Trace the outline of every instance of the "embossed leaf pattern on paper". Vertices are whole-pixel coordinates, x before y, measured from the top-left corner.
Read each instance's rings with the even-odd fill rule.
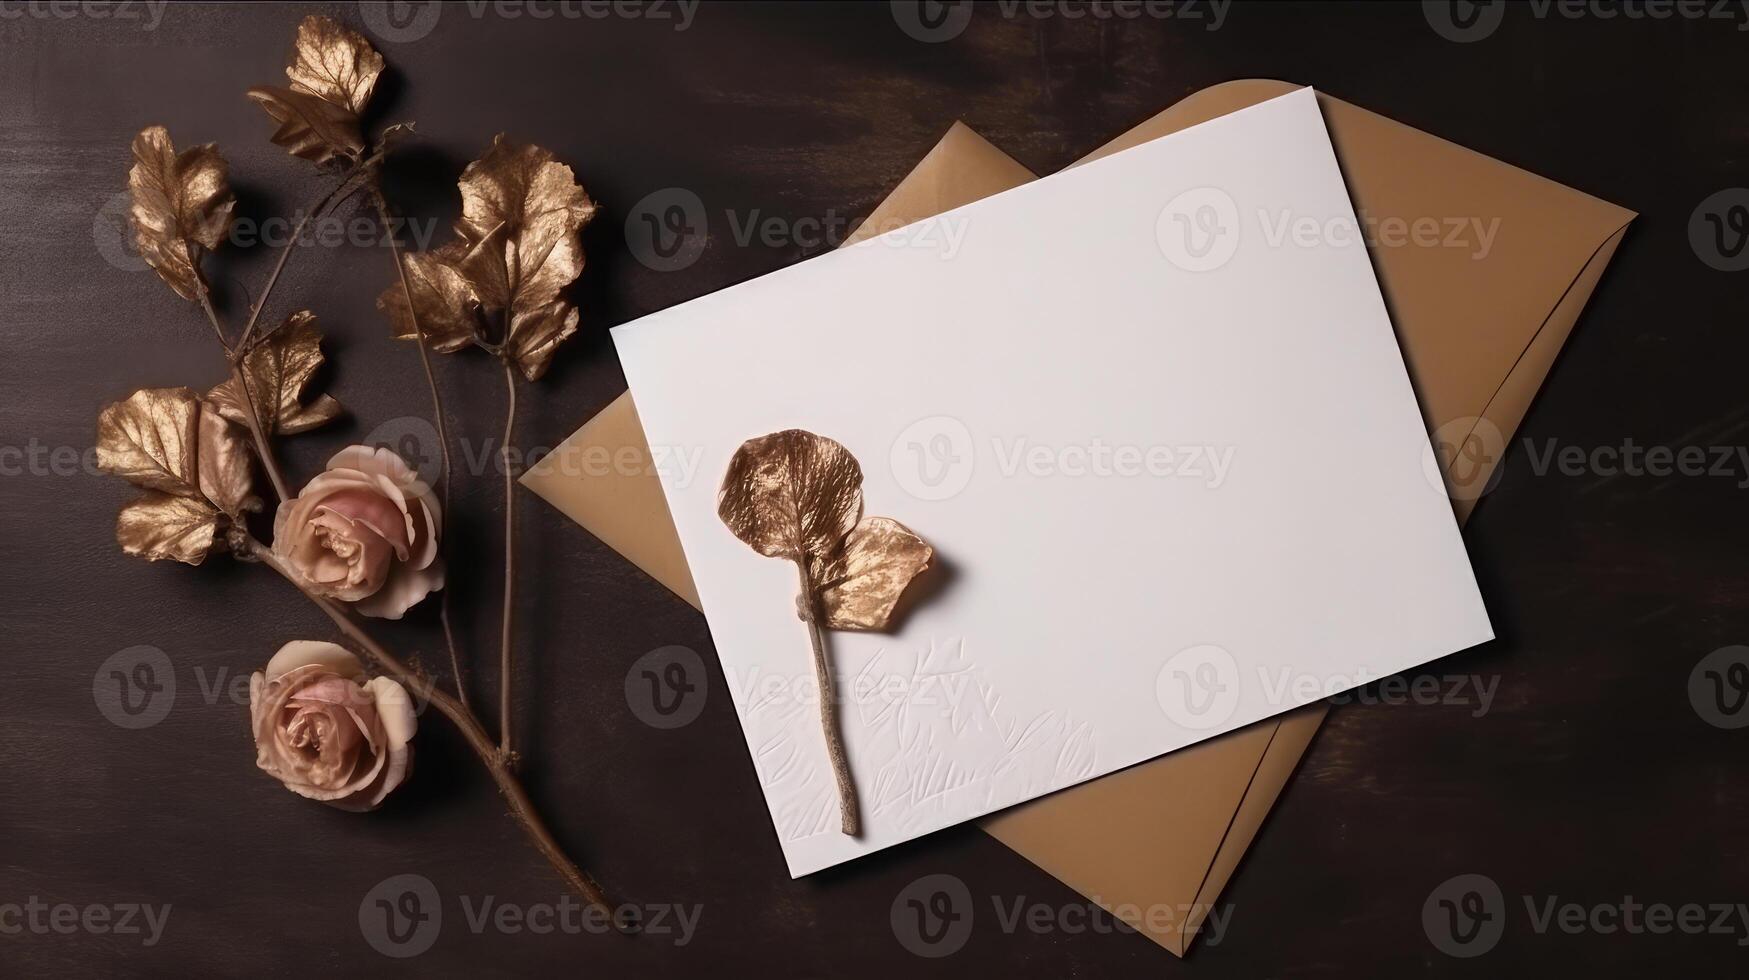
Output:
[[[261,502],[250,493],[252,482],[250,457],[238,433],[187,388],[141,389],[127,399],[107,406],[99,416],[97,447],[98,467],[146,490],[146,495],[124,506],[117,517],[117,539],[124,552],[151,560],[169,559],[199,565],[221,540],[217,533],[249,511],[260,510]]]
[[[139,132],[132,144],[133,163],[128,180],[131,201],[129,220],[140,255],[179,296],[195,302],[205,287],[199,268],[200,253],[217,248],[227,235],[235,202],[227,182],[227,165],[213,143],[194,146],[178,154],[166,128],[154,125]]]
[[[322,394],[306,405],[302,399],[303,390],[324,361],[314,314],[306,310],[295,313],[248,352],[240,366],[265,434],[296,434],[325,425],[339,417],[343,411],[336,399]],[[209,391],[207,398],[223,417],[247,428],[249,405],[240,395],[234,380],[228,380]]]
[[[465,169],[458,184],[464,206],[455,241],[435,251],[406,257],[411,311],[400,281],[393,282],[378,300],[398,338],[416,337],[413,313],[432,348],[444,353],[462,348],[477,336],[484,340],[500,337],[506,355],[530,382],[545,374],[558,344],[576,331],[580,313],[561,293],[581,274],[585,261],[579,232],[598,210],[569,168],[540,146],[517,143],[500,134],[484,155]]]
[[[856,458],[838,442],[801,430],[787,430],[744,442],[732,458],[719,495],[719,516],[734,534],[763,555],[804,563],[812,595],[803,597],[802,609],[818,608],[827,627],[848,630],[880,630],[886,628],[899,597],[912,580],[928,566],[933,550],[909,529],[887,517],[862,518],[862,473]]]
[[[321,165],[337,161],[356,161],[365,149],[359,118],[368,103],[385,62],[364,37],[321,15],[311,15],[302,20],[286,71],[291,86],[256,86],[246,92],[280,125],[271,140],[295,155]]]

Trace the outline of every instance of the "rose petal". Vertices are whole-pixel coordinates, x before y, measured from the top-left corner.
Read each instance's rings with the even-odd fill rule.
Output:
[[[432,592],[442,588],[444,583],[444,567],[442,561],[435,561],[429,566],[420,569],[404,565],[392,568],[383,586],[373,594],[355,602],[353,608],[359,613],[367,617],[398,620],[411,608]]]

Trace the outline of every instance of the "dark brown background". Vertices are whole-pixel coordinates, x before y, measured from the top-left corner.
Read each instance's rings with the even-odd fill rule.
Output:
[[[1501,640],[1431,666],[1430,674],[1499,677],[1492,712],[1461,704],[1338,707],[1223,900],[1233,906],[1225,939],[1180,963],[1138,935],[1000,930],[991,901],[1080,905],[1078,897],[975,829],[957,828],[802,881],[788,881],[700,616],[531,495],[523,494],[520,725],[533,745],[526,778],[560,834],[617,897],[704,905],[699,935],[684,949],[649,937],[471,934],[459,898],[550,903],[560,892],[453,733],[428,719],[415,781],[377,816],[344,815],[297,798],[254,769],[244,707],[198,686],[254,669],[285,639],[331,636],[328,622],[265,571],[217,559],[199,570],[123,558],[111,527],[128,487],[99,475],[15,472],[0,478],[0,902],[172,903],[167,935],[153,949],[121,936],[0,935],[0,973],[502,973],[560,969],[593,976],[779,975],[1314,976],[1563,970],[1715,976],[1745,961],[1736,935],[1536,935],[1521,901],[1713,903],[1749,900],[1749,785],[1741,771],[1746,736],[1703,723],[1685,693],[1691,667],[1711,650],[1746,640],[1742,479],[1534,475],[1521,442],[1466,534]],[[1520,435],[1570,446],[1735,445],[1745,438],[1748,275],[1710,270],[1691,249],[1685,227],[1701,199],[1744,181],[1749,135],[1749,20],[1570,18],[1516,7],[1486,41],[1452,44],[1431,29],[1420,5],[1234,7],[1216,32],[1203,20],[1040,19],[985,6],[952,42],[918,43],[878,4],[703,8],[684,32],[673,21],[510,18],[449,7],[428,38],[380,45],[392,68],[378,116],[418,120],[420,135],[393,173],[396,203],[413,215],[453,215],[453,178],[499,129],[554,148],[602,203],[579,296],[585,322],[527,408],[521,443],[549,447],[624,388],[605,328],[804,257],[804,247],[737,246],[722,224],[695,266],[663,275],[636,262],[623,243],[626,212],[648,192],[677,185],[697,192],[713,218],[862,216],[960,118],[1039,172],[1051,172],[1193,90],[1234,77],[1273,76],[1302,82],[1642,212]],[[6,5],[0,32],[0,446],[88,448],[99,407],[143,385],[211,384],[221,367],[206,326],[149,273],[118,270],[96,247],[138,128],[161,121],[182,145],[215,139],[230,159],[243,213],[260,219],[304,205],[323,183],[265,140],[271,125],[241,93],[277,77],[301,8],[171,7],[157,26]],[[371,303],[392,269],[383,248],[303,248],[273,299],[273,316],[307,304],[319,312],[339,364],[327,383],[352,420],[285,445],[298,475],[382,421],[428,410],[413,351],[389,341]],[[456,604],[490,704],[499,491],[490,477],[467,482],[458,501]],[[443,893],[445,924],[435,949],[409,962],[382,958],[361,938],[357,908],[372,885],[400,871],[427,875]],[[1506,938],[1480,961],[1447,959],[1424,935],[1420,908],[1433,887],[1466,871],[1490,875],[1508,896]],[[645,727],[628,708],[623,682],[632,659],[668,643],[693,647],[713,664],[703,717],[676,732]],[[977,901],[970,943],[945,960],[913,957],[888,926],[893,897],[913,879],[940,871],[960,877]],[[135,732],[108,723],[93,704],[93,673],[109,655],[138,643],[162,648],[175,665],[179,699],[163,723]],[[477,454],[500,422],[501,387],[488,364],[461,357],[440,364],[453,409]],[[271,253],[261,248],[215,265],[232,310],[261,282]],[[391,636],[437,664],[430,605]],[[360,26],[357,4],[327,4],[334,16]]]

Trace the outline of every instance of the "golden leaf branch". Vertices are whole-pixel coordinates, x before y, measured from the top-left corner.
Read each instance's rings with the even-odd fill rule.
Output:
[[[434,422],[439,442],[442,465],[441,482],[441,502],[446,517],[451,514],[451,498],[452,468],[447,423],[447,416],[432,365],[428,339],[419,318],[392,220],[380,187],[372,187],[372,197],[387,236],[400,287],[408,307],[423,370],[432,399]],[[446,586],[439,598],[439,614],[457,695],[464,706],[468,700],[450,615],[450,597],[452,590]]]

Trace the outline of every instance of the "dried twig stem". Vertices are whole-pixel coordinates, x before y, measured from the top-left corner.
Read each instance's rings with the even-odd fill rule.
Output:
[[[840,728],[834,682],[826,651],[824,631],[805,559],[796,562],[801,588],[800,601],[809,629],[820,701],[820,720],[835,778],[839,797],[842,833],[854,837],[860,834],[859,803]]]
[[[426,335],[420,322],[393,224],[380,188],[372,187],[372,196],[387,235],[398,278],[414,329],[421,362],[431,395],[435,426],[440,446],[442,465],[441,502],[446,519],[451,514],[451,459],[447,429],[447,417],[433,369]],[[450,599],[453,589],[446,585],[439,598],[441,623],[451,664],[452,675],[458,697],[465,706],[468,701],[458,650],[450,620]],[[451,575],[453,565],[445,573]]]
[[[508,764],[514,761],[511,681],[513,636],[515,546],[514,523],[514,504],[515,476],[512,461],[512,443],[517,404],[515,371],[510,357],[504,354],[501,358],[505,374],[507,404],[504,435],[501,447],[504,475],[504,587],[501,631],[500,724],[500,750]]]

